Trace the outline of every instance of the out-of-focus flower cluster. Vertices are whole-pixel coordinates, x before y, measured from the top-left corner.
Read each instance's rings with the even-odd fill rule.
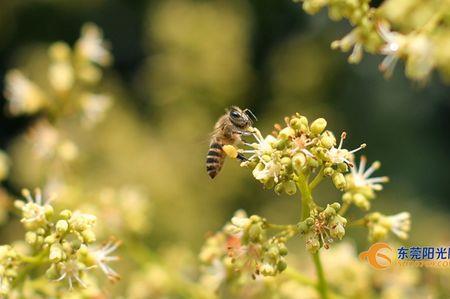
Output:
[[[417,81],[425,81],[430,75],[433,69],[438,69],[445,81],[450,81],[450,61],[449,57],[450,43],[450,2],[446,0],[431,1],[413,0],[406,2],[402,0],[387,0],[378,8],[370,7],[371,0],[346,0],[342,1],[316,0],[295,0],[295,2],[302,2],[303,9],[310,14],[315,14],[324,7],[328,8],[329,17],[333,20],[347,19],[353,27],[352,31],[343,38],[332,43],[331,48],[340,49],[345,52],[352,50],[348,60],[351,64],[361,62],[364,50],[371,53],[384,55],[386,56],[380,65],[380,70],[388,77],[392,75],[396,64],[399,59],[405,60],[405,72],[407,77]],[[398,28],[392,32],[391,27]]]
[[[63,210],[57,213],[51,204],[52,198],[44,198],[39,188],[35,192],[34,198],[27,189],[22,192],[27,201],[17,200],[14,205],[21,211],[21,221],[26,231],[25,236],[25,242],[29,246],[24,253],[19,253],[14,247],[7,245],[2,246],[0,252],[0,294],[4,296],[13,292],[14,286],[21,286],[25,280],[33,276],[37,279],[44,274],[34,269],[45,269],[45,276],[54,283],[65,281],[69,289],[90,287],[86,279],[91,269],[98,268],[112,281],[119,280],[119,275],[110,267],[109,263],[118,260],[117,256],[112,255],[119,245],[118,241],[113,239],[101,246],[95,246],[96,238],[94,227],[97,218],[92,215],[70,210]]]
[[[367,227],[369,228],[369,240],[372,242],[376,242],[386,238],[387,234],[391,232],[399,238],[404,240],[408,239],[408,235],[411,226],[410,213],[406,212],[402,212],[398,214],[389,216],[377,212],[373,212],[375,213],[368,214],[365,219]]]
[[[42,113],[46,114],[52,119],[66,115],[79,114],[83,123],[87,126],[93,125],[103,117],[104,112],[111,104],[110,96],[97,92],[103,73],[102,68],[111,65],[112,59],[108,45],[103,39],[102,31],[95,24],[89,23],[82,27],[81,37],[77,41],[73,49],[65,42],[56,42],[48,47],[48,67],[46,71],[46,83],[39,84],[29,77],[22,71],[18,69],[10,70],[5,77],[5,97],[8,101],[8,111],[14,115]],[[39,77],[39,83],[43,79]]]
[[[257,279],[263,276],[274,276],[282,272],[286,269],[287,265],[285,257],[288,253],[286,245],[287,239],[297,231],[297,227],[293,226],[278,234],[271,236],[266,235],[268,227],[266,220],[256,215],[248,217],[244,211],[238,210],[229,223],[224,226],[223,230],[209,237],[204,245],[200,254],[200,259],[203,264],[204,275],[202,277],[203,283],[213,289],[219,288],[222,283],[229,280],[239,281],[242,283],[251,279]]]

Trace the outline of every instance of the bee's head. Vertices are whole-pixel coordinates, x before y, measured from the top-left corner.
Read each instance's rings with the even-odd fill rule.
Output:
[[[251,126],[253,124],[252,117],[256,120],[256,118],[252,112],[248,109],[241,110],[239,107],[233,106],[229,109],[228,113],[231,121],[235,126],[236,126],[240,128],[247,128]]]

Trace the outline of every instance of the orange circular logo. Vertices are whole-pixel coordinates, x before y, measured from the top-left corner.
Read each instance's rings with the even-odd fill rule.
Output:
[[[390,257],[393,253],[393,249],[386,243],[382,242],[378,242],[373,244],[368,250],[363,252],[359,256],[360,261],[367,261],[371,267],[378,270],[382,270],[386,269],[390,267],[392,263],[392,258]]]

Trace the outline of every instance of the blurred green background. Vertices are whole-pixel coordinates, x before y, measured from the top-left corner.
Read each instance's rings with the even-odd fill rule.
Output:
[[[87,194],[85,198],[96,200],[95,193],[105,187],[136,185],[145,191],[152,204],[152,213],[141,215],[143,222],[151,223],[151,229],[141,240],[153,248],[179,243],[198,251],[207,232],[220,229],[236,209],[243,208],[250,213],[258,213],[278,223],[296,223],[300,203],[296,199],[265,192],[246,169],[241,169],[236,161],[227,161],[221,174],[212,181],[207,176],[204,165],[209,135],[216,120],[230,104],[251,108],[259,119],[256,127],[269,134],[274,123],[297,111],[310,118],[325,117],[333,131],[348,131],[347,147],[352,148],[364,142],[368,144],[365,153],[370,161],[379,160],[384,164],[377,174],[392,178],[376,201],[375,208],[380,208],[388,214],[402,210],[411,211],[413,216],[412,244],[448,244],[450,237],[444,228],[449,226],[449,169],[450,89],[434,77],[425,87],[417,86],[405,78],[400,64],[391,80],[384,80],[377,67],[382,57],[366,56],[359,65],[348,65],[345,54],[330,49],[330,42],[341,37],[349,31],[349,24],[329,22],[325,12],[313,17],[306,15],[297,4],[287,0],[221,1],[125,1],[113,0],[103,1],[9,0],[0,2],[0,78],[10,68],[30,64],[49,43],[60,40],[73,44],[84,21],[94,22],[103,29],[105,37],[112,45],[114,64],[105,76],[105,88],[114,95],[115,103],[105,120],[92,131],[86,132],[75,126],[66,128],[79,146],[81,158],[72,169],[75,182],[93,194]],[[21,148],[19,136],[33,124],[35,117],[11,117],[1,114],[0,146],[10,154],[13,162],[11,177],[3,184],[14,194],[24,187],[32,188],[46,183],[46,165],[40,165]],[[329,184],[320,190],[319,201],[336,201],[339,195]],[[2,111],[6,101],[1,97]]]

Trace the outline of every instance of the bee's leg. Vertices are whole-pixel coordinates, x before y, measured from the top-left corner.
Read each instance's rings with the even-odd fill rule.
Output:
[[[238,153],[237,158],[238,159],[242,162],[248,161],[248,160],[242,153]]]

